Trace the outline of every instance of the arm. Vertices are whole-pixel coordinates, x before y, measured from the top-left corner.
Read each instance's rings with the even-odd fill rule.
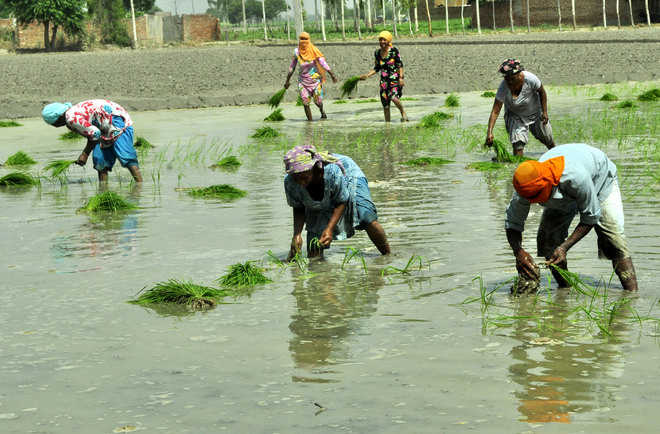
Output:
[[[293,234],[290,251],[287,260],[291,260],[301,249],[302,245],[302,236],[301,234],[304,226],[305,220],[305,208],[293,208]]]
[[[541,85],[537,92],[538,92],[539,95],[542,108],[542,120],[544,124],[547,124],[549,120],[547,108],[547,94],[543,86]]]
[[[551,264],[558,265],[566,261],[566,254],[569,249],[587,235],[593,227],[593,225],[583,223],[579,223],[571,235],[561,244],[555,249],[552,255],[546,263],[550,265]]]
[[[495,99],[494,102],[489,119],[488,124],[486,142],[485,141],[486,146],[492,146],[493,140],[493,134],[492,132],[500,112],[503,104],[501,100]]]
[[[506,229],[507,239],[516,258],[516,267],[519,273],[536,280],[540,278],[540,272],[531,255],[522,248],[522,232],[512,229]]]
[[[319,242],[325,247],[329,247],[332,241],[333,237],[333,231],[346,208],[346,203],[341,203],[334,209],[331,217],[326,227],[322,233]]]
[[[404,87],[405,86],[404,79],[404,73],[403,66],[401,66],[398,71],[399,77],[399,83],[400,87]]]
[[[322,68],[326,70],[330,75],[334,83],[336,83],[337,79],[334,73],[331,69],[331,68],[327,62],[324,57],[321,57],[317,59]]]
[[[88,139],[87,143],[84,149],[78,158],[74,163],[80,166],[85,166],[86,163],[89,156],[95,147],[98,143],[98,142]]]
[[[295,56],[294,55],[290,65],[285,83],[283,87],[287,90],[290,85],[290,79],[294,72],[297,65],[297,57]]]
[[[377,71],[373,69],[366,74],[361,75],[360,78],[362,80],[364,80],[376,74]]]

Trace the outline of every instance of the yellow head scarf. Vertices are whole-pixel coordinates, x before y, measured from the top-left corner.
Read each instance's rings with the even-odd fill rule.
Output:
[[[388,31],[384,30],[385,31],[381,31],[378,36],[378,39],[384,39],[388,42],[389,46],[392,46],[392,42],[393,38],[392,34]]]
[[[313,61],[321,57],[324,57],[320,50],[312,43],[310,39],[310,35],[306,32],[301,32],[299,36],[299,45],[298,49],[300,58],[306,62]]]

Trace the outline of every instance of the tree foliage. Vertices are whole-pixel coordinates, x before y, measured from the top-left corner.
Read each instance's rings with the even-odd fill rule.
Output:
[[[101,42],[109,44],[115,44],[121,46],[131,46],[131,40],[124,20],[127,16],[127,11],[124,7],[122,0],[87,0],[88,6],[88,12],[95,22],[99,24],[101,28]]]
[[[155,10],[155,0],[133,0],[134,9],[136,13],[138,12],[149,13]],[[123,0],[124,8],[128,11],[130,11],[130,0]]]
[[[26,25],[34,21],[42,23],[44,27],[44,44],[47,50],[53,50],[55,47],[57,32],[59,28],[63,28],[66,33],[73,36],[80,36],[84,34],[84,27],[86,0],[5,0],[5,4],[16,18],[19,25]]]
[[[241,0],[229,0],[221,6],[227,8],[223,12],[231,23],[238,23],[242,22],[242,5]],[[287,6],[285,0],[265,0],[265,10],[267,19],[273,19],[282,12],[287,11]],[[262,2],[258,0],[245,0],[246,18],[260,21],[262,18]]]

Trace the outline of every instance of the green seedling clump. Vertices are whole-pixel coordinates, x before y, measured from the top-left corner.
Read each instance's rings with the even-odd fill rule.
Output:
[[[613,94],[608,92],[608,93],[603,94],[600,98],[601,101],[614,101],[618,100],[618,98],[617,96]]]
[[[431,157],[421,157],[404,162],[403,164],[413,166],[427,166],[431,165],[432,166],[448,164],[454,162],[451,160],[441,158]]]
[[[274,109],[278,107],[282,101],[286,92],[286,88],[283,88],[277,92],[270,98],[268,103],[271,108]]]
[[[368,98],[370,99],[365,99],[355,100],[354,103],[370,103],[376,102],[380,101],[374,98]]]
[[[450,107],[457,107],[460,105],[458,96],[453,94],[451,94],[446,98],[445,102],[445,106]]]
[[[256,132],[250,137],[257,138],[271,138],[278,137],[280,134],[277,130],[272,128],[268,126],[264,126],[264,127],[257,129]]]
[[[215,164],[210,167],[214,168],[218,168],[230,170],[234,170],[238,168],[241,164],[237,157],[232,155],[233,156],[228,156],[223,158]]]
[[[236,188],[227,184],[223,184],[219,185],[214,185],[203,188],[193,188],[188,193],[190,196],[198,198],[204,198],[219,199],[223,201],[232,201],[244,197],[247,193],[247,192]]]
[[[503,163],[491,161],[484,161],[482,162],[475,162],[467,164],[467,168],[476,170],[481,171],[491,171],[498,170],[507,166]]]
[[[153,145],[146,139],[144,137],[138,136],[135,141],[134,146],[134,147],[144,149],[149,149],[154,148],[154,145]]]
[[[420,98],[410,97],[403,97],[399,99],[402,101],[418,101],[419,99]]]
[[[418,124],[420,128],[436,128],[440,126],[441,121],[449,119],[453,117],[453,115],[438,111],[432,114],[426,115],[422,118]]]
[[[635,106],[634,102],[631,100],[625,100],[615,105],[616,108],[634,108]]]
[[[51,177],[55,178],[65,174],[65,173],[75,161],[71,160],[56,160],[47,164],[44,169],[48,171],[49,169],[51,172]]]
[[[241,287],[250,287],[270,282],[272,281],[262,273],[264,270],[254,265],[250,260],[242,264],[239,263],[232,265],[228,268],[228,272],[217,280],[218,283],[223,286],[232,288]]]
[[[59,139],[62,140],[78,140],[83,138],[83,136],[73,131],[67,131],[67,132],[60,135]]]
[[[28,174],[21,172],[12,172],[0,178],[0,186],[7,186],[22,185],[26,186],[31,185],[35,185],[39,184],[39,180],[33,177]]]
[[[341,86],[341,97],[344,98],[345,96],[349,96],[356,90],[359,80],[360,82],[360,77],[358,76],[354,76],[344,81],[344,82]]]
[[[486,91],[481,94],[481,97],[488,98],[494,98],[496,95],[496,93],[491,91]]]
[[[264,117],[264,121],[274,121],[276,121],[274,122],[286,120],[283,114],[282,115],[282,110],[283,109],[279,108],[275,110],[270,114],[270,115],[265,118]]]
[[[95,212],[117,212],[136,208],[136,206],[125,199],[117,193],[111,191],[107,191],[91,197],[86,205],[80,211]]]
[[[492,146],[494,149],[496,154],[495,161],[498,162],[505,162],[503,163],[512,162],[517,162],[521,161],[508,152],[507,147],[504,143],[496,139],[495,139]]]
[[[193,310],[202,310],[211,308],[216,305],[218,300],[227,295],[226,291],[189,282],[171,279],[165,282],[159,282],[154,287],[143,293],[137,299],[129,301],[131,303],[146,306],[157,304],[170,303],[184,305]]]
[[[339,99],[332,102],[335,104],[345,104],[349,101],[347,101],[343,99]]]
[[[36,161],[29,156],[29,155],[22,151],[19,151],[9,157],[8,158],[5,163],[6,166],[19,166],[36,164]]]
[[[0,128],[12,127],[16,127],[21,126],[23,125],[19,123],[11,120],[7,121],[0,121]]]
[[[296,106],[303,106],[303,101],[301,96],[299,95],[298,94],[296,102]]]
[[[646,102],[653,101],[657,101],[660,97],[660,89],[656,88],[654,88],[638,96],[637,100]]]

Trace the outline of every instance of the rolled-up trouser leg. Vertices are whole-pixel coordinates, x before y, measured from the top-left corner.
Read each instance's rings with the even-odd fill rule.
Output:
[[[545,208],[542,215],[537,235],[537,245],[538,255],[549,259],[557,247],[567,239],[568,235],[568,230],[573,219],[577,213],[577,209],[574,205],[570,210],[562,210]],[[558,283],[558,287],[565,287],[569,285],[564,278],[553,268],[551,268],[551,273]],[[567,260],[557,265],[558,268],[567,269]]]
[[[533,124],[529,125],[530,130],[535,138],[545,145],[549,149],[554,146],[554,142],[551,124],[550,123],[544,124],[540,117]]]
[[[506,111],[504,116],[506,129],[509,136],[509,139],[513,147],[514,153],[516,153],[524,148],[528,142],[529,138],[529,129],[521,119],[516,115]]]

